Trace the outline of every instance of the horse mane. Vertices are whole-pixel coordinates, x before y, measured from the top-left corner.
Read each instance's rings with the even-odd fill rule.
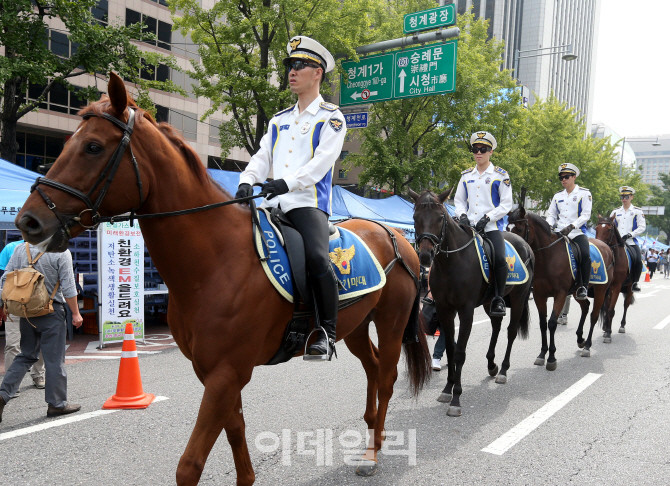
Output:
[[[603,216],[605,217],[600,217],[597,224],[605,223],[606,224],[610,224],[615,236],[616,241],[618,246],[625,247],[625,243],[620,234],[617,227],[613,223],[613,219],[607,216]]]
[[[180,133],[175,130],[171,125],[166,122],[156,122],[152,115],[138,107],[134,100],[128,95],[128,106],[134,108],[140,116],[135,118],[135,124],[139,126],[146,120],[159,130],[159,131],[170,143],[175,148],[181,153],[186,161],[188,166],[191,171],[201,183],[210,182],[214,180],[210,178],[197,153]],[[88,114],[92,114],[96,116],[100,116],[104,113],[111,111],[111,102],[106,94],[100,100],[92,103],[78,112],[79,117]]]
[[[526,218],[530,220],[535,224],[545,231],[546,234],[551,236],[553,233],[551,227],[545,219],[538,215],[529,211],[526,211]],[[508,221],[510,224],[520,219],[520,212],[522,208],[518,207],[512,211],[508,215]]]
[[[437,195],[430,191],[425,191],[419,196],[418,200],[415,204],[414,212],[416,213],[419,210],[432,210],[440,207],[445,210],[444,205],[440,203]]]

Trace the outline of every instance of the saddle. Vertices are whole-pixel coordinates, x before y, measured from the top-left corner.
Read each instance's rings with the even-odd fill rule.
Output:
[[[611,262],[609,266],[605,267],[604,262],[605,261],[597,246],[589,242],[591,265],[591,271],[589,275],[589,280],[590,284],[607,284],[609,280],[607,273],[608,269],[613,266],[614,262]],[[566,243],[566,247],[568,251],[568,256],[574,281],[575,281],[570,291],[574,291],[579,287],[581,280],[581,268],[582,256],[578,245],[571,240],[567,239]],[[589,297],[592,297],[593,290],[589,287],[588,292]]]

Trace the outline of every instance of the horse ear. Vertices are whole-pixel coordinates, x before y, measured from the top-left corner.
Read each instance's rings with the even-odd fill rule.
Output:
[[[418,194],[410,188],[408,194],[414,201],[415,203],[418,202],[419,196],[420,198],[419,194]]]
[[[448,199],[451,194],[453,188],[449,188],[449,189],[441,193],[438,197],[438,198],[441,203],[443,203]]]
[[[526,193],[527,190],[525,186],[522,186],[520,195],[519,200],[519,207],[523,208],[525,203]]]
[[[128,105],[128,96],[122,79],[113,72],[110,72],[110,77],[108,85],[108,95],[113,109],[118,115],[122,115],[125,111]]]

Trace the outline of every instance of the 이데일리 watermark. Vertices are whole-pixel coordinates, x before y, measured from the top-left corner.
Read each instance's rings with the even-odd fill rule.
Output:
[[[282,465],[289,467],[292,463],[292,455],[313,456],[317,466],[333,466],[334,448],[341,449],[344,463],[350,466],[355,466],[365,461],[362,457],[366,451],[366,446],[373,431],[367,430],[365,436],[356,430],[347,430],[339,433],[336,438],[332,429],[318,429],[310,431],[294,431],[290,429],[282,429],[281,435],[269,431],[261,432],[255,437],[255,446],[261,453],[272,453],[281,450],[282,460]],[[410,429],[406,431],[385,431],[385,436],[380,453],[389,456],[406,456],[410,466],[416,465],[416,429]]]

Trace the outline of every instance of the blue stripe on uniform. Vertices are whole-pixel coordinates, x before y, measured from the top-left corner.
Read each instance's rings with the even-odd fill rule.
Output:
[[[504,226],[503,217],[496,222],[496,223],[498,230],[502,232],[503,230],[504,232]]]
[[[638,227],[637,222],[637,215],[636,215],[633,220],[633,224],[632,231],[635,231],[637,228]]]
[[[272,143],[271,148],[273,154],[274,152],[278,138],[278,125],[273,123],[272,128]]]
[[[467,185],[466,181],[463,181],[463,186],[465,190],[467,205],[466,211],[469,210],[469,206],[468,193]]]
[[[578,217],[582,216],[581,215],[582,209],[582,199],[580,199],[578,205]]]
[[[491,187],[491,197],[494,207],[498,207],[500,204],[500,196],[499,192],[500,186],[501,181],[497,180],[492,182]]]

